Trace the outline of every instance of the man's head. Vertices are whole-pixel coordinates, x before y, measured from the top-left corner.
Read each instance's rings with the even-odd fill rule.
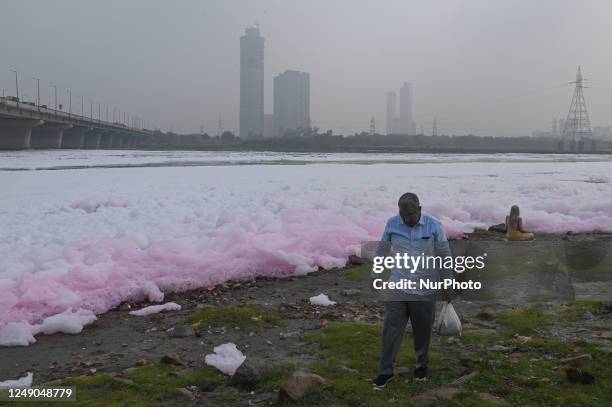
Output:
[[[404,193],[399,199],[398,204],[399,210],[399,214],[402,219],[408,226],[413,227],[419,222],[421,215],[421,207],[417,195],[413,193]]]

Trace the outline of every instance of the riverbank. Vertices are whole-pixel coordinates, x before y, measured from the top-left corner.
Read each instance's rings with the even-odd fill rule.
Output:
[[[460,296],[453,301],[464,325],[464,333],[459,339],[434,336],[430,370],[431,380],[425,384],[412,383],[411,368],[414,362],[410,335],[406,337],[399,362],[399,379],[382,392],[371,391],[369,382],[376,374],[383,305],[374,301],[367,291],[369,265],[365,264],[284,279],[259,278],[250,282],[228,282],[218,286],[167,295],[165,300],[179,303],[183,309],[140,317],[128,313],[151,304],[124,304],[100,317],[80,334],[37,336],[37,343],[25,348],[0,348],[0,380],[13,379],[32,371],[35,385],[49,382],[76,385],[79,404],[122,405],[129,399],[136,405],[274,405],[278,400],[279,390],[294,371],[301,369],[318,374],[326,380],[325,385],[315,385],[298,403],[305,405],[405,405],[446,398],[445,403],[473,403],[483,399],[491,403],[573,405],[607,405],[612,399],[612,305],[600,300],[611,297],[602,291],[603,298],[583,296],[580,286],[588,282],[576,282],[575,298],[533,298],[529,301],[513,302],[511,298]],[[237,377],[232,380],[204,363],[204,356],[213,352],[214,347],[227,342],[235,343],[247,358]],[[579,372],[587,372],[596,379],[592,384],[571,383],[571,373],[565,372],[573,366],[561,360],[589,354],[580,363]],[[339,304],[329,307],[311,306],[308,298],[324,293]]]

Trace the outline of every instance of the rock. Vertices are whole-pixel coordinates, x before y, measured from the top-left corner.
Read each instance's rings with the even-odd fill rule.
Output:
[[[496,314],[495,313],[490,307],[483,307],[476,316],[480,319],[487,320],[493,320]]]
[[[481,392],[477,394],[482,400],[495,404],[502,404],[504,401],[500,398],[489,393]]]
[[[349,264],[356,265],[361,265],[366,263],[366,260],[358,256],[354,255],[350,255],[348,259]]]
[[[81,361],[80,364],[80,366],[84,367],[89,368],[93,366],[94,366],[94,362],[90,361]]]
[[[195,335],[193,328],[189,325],[179,325],[166,330],[167,335],[172,338],[178,338],[191,337]]]
[[[489,351],[497,352],[501,352],[509,350],[509,348],[505,346],[497,344],[488,348]]]
[[[262,394],[258,394],[256,398],[248,401],[248,406],[264,406],[271,405],[275,404],[276,394],[277,393],[270,392]]]
[[[355,376],[359,375],[359,371],[356,370],[351,368],[344,365],[340,365],[335,368],[335,369],[337,372],[351,375]]]
[[[583,313],[582,317],[587,320],[591,321],[596,319],[596,317],[589,311],[587,311]]]
[[[229,385],[236,387],[239,387],[247,389],[253,389],[257,382],[257,377],[256,373],[254,369],[250,364],[251,363],[244,361],[239,367],[229,381]]]
[[[574,367],[578,367],[582,365],[586,362],[592,360],[592,358],[591,354],[583,354],[578,356],[561,359],[560,358],[560,363],[567,364]]]
[[[361,294],[361,290],[357,289],[344,289],[341,291],[341,295],[349,297],[357,296]]]
[[[136,366],[143,366],[147,364],[147,361],[144,359],[140,359],[136,362]]]
[[[462,391],[460,389],[449,387],[441,387],[439,388],[432,389],[413,397],[410,399],[411,403],[415,406],[424,407],[433,406],[437,405],[439,399],[443,399],[450,400]]]
[[[453,398],[462,391],[456,388],[450,387],[439,387],[441,388],[436,388],[428,390],[420,395],[425,396],[432,396],[439,399],[445,399],[449,400]]]
[[[161,358],[160,363],[179,366],[184,365],[184,363],[178,355],[174,354],[167,354]]]
[[[193,392],[185,388],[177,388],[176,391],[177,394],[186,398],[190,400],[195,400],[196,397],[195,396]]]
[[[416,407],[432,407],[437,405],[438,403],[436,398],[431,396],[426,396],[420,395],[418,396],[413,396],[410,400],[412,405]]]
[[[456,386],[461,386],[463,385],[470,380],[478,375],[478,371],[474,371],[467,374],[456,379],[452,382],[451,381],[451,385]]]
[[[574,368],[566,369],[566,376],[569,382],[573,383],[590,384],[594,383],[595,379],[591,374],[585,371]]]
[[[531,340],[532,338],[528,336],[523,336],[516,334],[512,337],[516,340],[521,343],[525,343]]]
[[[298,331],[294,331],[290,332],[285,332],[287,333],[280,332],[279,335],[279,339],[283,340],[289,338],[296,337],[300,335],[300,332]]]
[[[606,339],[608,339],[612,340],[612,331],[604,331],[599,334],[599,337]]]
[[[300,370],[294,372],[288,380],[281,385],[281,389],[279,391],[279,401],[281,404],[285,401],[297,401],[304,397],[304,396],[308,390],[320,387],[327,386],[328,382],[322,377],[318,375],[304,371],[298,371]]]
[[[475,362],[475,360],[471,358],[463,358],[460,360],[460,364],[465,367],[470,368],[471,368],[474,366]]]
[[[506,233],[506,227],[505,223],[501,223],[499,224],[493,225],[488,228],[487,231],[492,232],[502,233]]]

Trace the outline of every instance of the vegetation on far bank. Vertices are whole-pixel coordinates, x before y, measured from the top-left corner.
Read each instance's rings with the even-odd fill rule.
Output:
[[[501,137],[466,135],[388,135],[361,133],[350,135],[335,135],[330,131],[320,134],[316,128],[308,131],[299,130],[287,132],[283,137],[260,137],[241,139],[230,131],[225,131],[221,135],[211,136],[205,133],[197,134],[183,134],[155,132],[147,139],[142,147],[154,149],[219,150],[287,151],[304,152],[421,152],[458,153],[512,153],[556,153],[560,152],[558,139],[551,137]],[[600,142],[596,152],[601,153],[612,152],[612,142]]]

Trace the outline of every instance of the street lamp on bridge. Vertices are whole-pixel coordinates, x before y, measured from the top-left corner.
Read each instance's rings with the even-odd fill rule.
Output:
[[[16,94],[16,98],[19,99],[18,79],[18,74],[16,70],[12,70],[12,68],[10,71],[15,73],[15,78]]]
[[[69,118],[71,115],[71,102],[72,94],[70,89],[67,90],[67,91],[69,95]]]
[[[51,88],[54,88],[54,108],[57,112],[58,107],[57,100],[57,86],[55,85],[50,85]]]
[[[34,78],[32,79],[37,81],[37,102],[38,110],[40,110],[40,79],[38,78]]]

